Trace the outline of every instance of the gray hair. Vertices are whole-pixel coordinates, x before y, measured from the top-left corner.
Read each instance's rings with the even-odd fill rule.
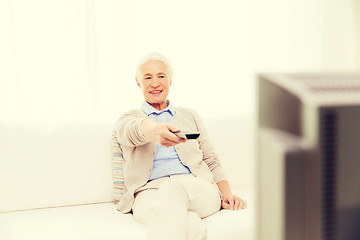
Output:
[[[141,67],[148,62],[154,60],[164,63],[167,68],[169,72],[169,77],[170,81],[172,80],[173,70],[172,72],[172,67],[170,62],[167,58],[160,54],[156,52],[152,52],[143,58],[139,61],[136,70],[136,78],[140,80],[142,78],[139,78],[141,73]]]

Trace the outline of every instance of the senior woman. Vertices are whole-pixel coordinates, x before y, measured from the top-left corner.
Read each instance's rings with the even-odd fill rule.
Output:
[[[168,60],[163,55],[152,53],[139,62],[136,73],[136,81],[145,98],[141,109],[129,111],[121,116],[115,126],[118,141],[121,148],[124,164],[124,183],[123,194],[117,205],[118,210],[124,213],[132,212],[135,219],[149,227],[149,239],[160,240],[179,239],[206,239],[206,228],[200,220],[219,211],[221,207],[225,209],[238,210],[246,208],[246,202],[232,194],[230,187],[220,162],[214,150],[200,116],[193,110],[185,108],[174,107],[172,102],[167,99],[172,81],[172,68]],[[180,131],[200,132],[199,137],[195,140],[189,140],[176,135]]]

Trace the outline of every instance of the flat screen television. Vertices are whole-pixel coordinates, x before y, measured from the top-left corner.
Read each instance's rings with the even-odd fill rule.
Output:
[[[257,190],[256,239],[263,240],[301,240],[308,239],[321,240],[336,239],[347,240],[360,239],[360,73],[294,73],[292,74],[258,74],[257,90],[258,107],[257,126]]]

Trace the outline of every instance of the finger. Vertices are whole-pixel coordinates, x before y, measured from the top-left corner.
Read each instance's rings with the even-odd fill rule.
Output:
[[[171,134],[174,136],[171,136],[171,139],[168,139],[176,144],[182,143],[186,141],[186,140],[187,139],[181,138],[178,136],[174,134]]]
[[[168,129],[168,130],[171,134],[168,135],[169,139],[177,143],[181,143],[186,141],[187,139],[179,137],[179,136],[174,133],[180,132],[180,130],[177,126],[167,123],[166,126]]]
[[[171,135],[174,135],[170,133],[170,137],[165,134],[164,134],[160,137],[159,141],[162,146],[168,147],[173,146],[180,143],[181,142],[183,142],[180,140],[182,139],[177,139],[177,136],[174,137],[176,137],[175,139],[171,137]],[[178,140],[179,140],[181,141],[179,142]]]
[[[163,139],[165,140],[160,141],[160,144],[165,147],[170,147],[175,145],[178,144],[174,142],[167,139]]]
[[[169,143],[167,142],[165,143],[164,141],[163,143],[160,142],[161,145],[168,148],[169,147],[174,146]]]
[[[174,125],[170,124],[166,124],[166,126],[170,132],[178,132],[181,130],[179,128]]]
[[[222,202],[222,206],[225,210],[226,209],[230,210],[230,204],[223,200]]]
[[[228,201],[229,201],[231,211],[232,210],[234,210],[234,198],[235,197],[231,196]]]
[[[172,135],[174,136],[166,137],[166,140],[164,141],[168,141],[170,144],[174,145],[185,142],[185,140],[181,138],[180,138],[177,136],[173,134]]]
[[[164,138],[165,138],[169,141],[174,145],[185,142],[187,140],[182,138],[181,138],[176,135],[175,134],[171,132],[167,132],[164,136]]]
[[[243,199],[239,199],[241,200],[240,209],[245,209],[246,207],[246,201],[242,200]]]
[[[242,206],[242,204],[241,206],[242,202],[240,198],[236,196],[235,195],[234,200],[235,204],[234,202],[234,208],[235,210],[239,210]]]
[[[243,200],[241,200],[240,207],[240,209],[244,209],[245,205],[243,204],[245,204]]]
[[[243,209],[247,208],[247,202],[245,201],[244,200]]]

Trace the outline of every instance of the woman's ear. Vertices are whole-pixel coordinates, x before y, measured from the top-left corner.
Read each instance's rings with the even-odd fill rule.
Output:
[[[140,87],[140,83],[138,81],[137,76],[135,79],[138,86]]]

